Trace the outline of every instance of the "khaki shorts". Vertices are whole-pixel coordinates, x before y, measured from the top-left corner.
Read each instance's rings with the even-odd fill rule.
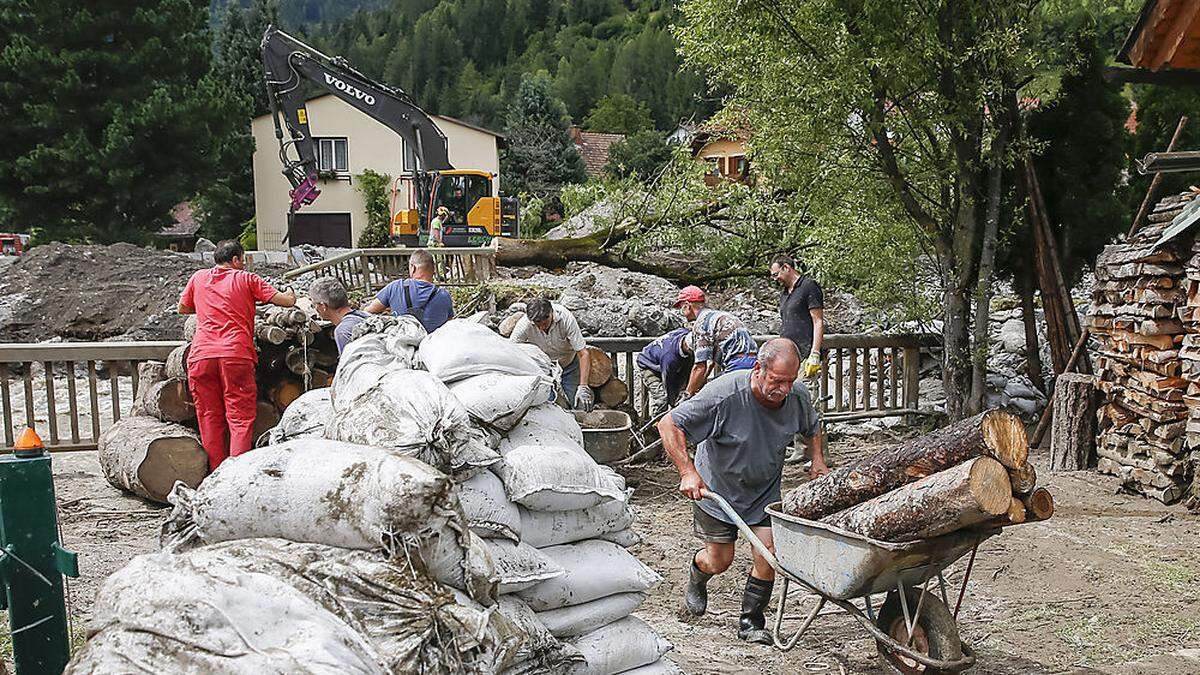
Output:
[[[718,543],[736,543],[739,532],[737,526],[717,519],[701,509],[697,503],[693,501],[693,532],[696,537],[705,542]],[[771,523],[770,516],[766,516],[763,520],[749,525],[753,528],[762,527],[769,527]]]

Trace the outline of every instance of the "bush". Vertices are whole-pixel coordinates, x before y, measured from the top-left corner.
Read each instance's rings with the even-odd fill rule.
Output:
[[[367,221],[367,225],[360,234],[357,244],[358,248],[383,248],[390,246],[390,210],[388,202],[388,188],[391,183],[391,177],[386,174],[380,174],[370,169],[366,169],[362,173],[355,176],[356,188],[363,196]]]
[[[238,240],[246,251],[257,250],[257,232],[256,217],[251,217],[244,225],[242,230],[238,237]]]

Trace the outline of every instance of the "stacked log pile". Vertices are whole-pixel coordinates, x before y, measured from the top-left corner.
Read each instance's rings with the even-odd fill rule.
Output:
[[[881,541],[906,542],[936,537],[967,528],[991,528],[1044,520],[1053,514],[1053,500],[1048,490],[1036,487],[1036,473],[1028,461],[1028,446],[1024,425],[1015,415],[995,409],[870,455],[786,493],[782,507],[786,514],[819,521]]]
[[[1192,235],[1185,233],[1159,247],[1155,245],[1172,220],[1191,204],[1191,193],[1164,198],[1149,216],[1149,222],[1127,242],[1106,246],[1096,261],[1096,283],[1087,325],[1101,347],[1095,356],[1097,383],[1104,400],[1097,413],[1097,467],[1101,472],[1118,476],[1127,487],[1167,504],[1178,501],[1191,481],[1187,436],[1189,415],[1197,416],[1192,426],[1200,434],[1200,318],[1194,311],[1200,307],[1200,261],[1192,253]],[[1188,281],[1185,268],[1194,269],[1195,281]]]
[[[187,357],[195,330],[195,317],[189,317],[184,330],[185,344],[172,351],[164,362],[146,362],[139,365],[137,392],[131,414],[112,425],[98,442],[99,459],[110,484],[151,500],[166,503],[166,495],[177,479],[194,488],[208,472],[207,458],[199,442],[195,410],[187,381]],[[255,321],[255,341],[259,356],[256,374],[258,396],[254,433],[256,440],[277,424],[285,407],[309,389],[329,386],[338,358],[330,327],[319,325],[310,309],[260,306]]]

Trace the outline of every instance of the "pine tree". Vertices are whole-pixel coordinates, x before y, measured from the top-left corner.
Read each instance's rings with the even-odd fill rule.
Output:
[[[6,142],[0,146],[0,199],[11,208],[14,221],[37,231],[42,238],[109,242],[123,240],[140,241],[169,222],[170,208],[210,181],[217,169],[221,146],[240,120],[236,99],[230,97],[226,86],[210,74],[211,48],[207,4],[190,0],[146,0],[131,12],[128,3],[109,0],[65,0],[56,3],[21,1],[0,4],[0,116],[8,127]]]
[[[508,190],[513,193],[526,193],[538,197],[555,196],[564,184],[586,181],[586,174],[583,161],[568,133],[569,121],[564,104],[554,96],[552,82],[546,73],[523,75],[514,103],[508,112],[506,130],[508,147],[502,157],[502,170]]]

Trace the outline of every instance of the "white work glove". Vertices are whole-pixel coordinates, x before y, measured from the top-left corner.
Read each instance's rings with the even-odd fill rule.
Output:
[[[803,373],[805,378],[810,378],[814,376],[820,371],[821,361],[821,357],[819,353],[814,351],[807,358],[803,365]]]
[[[586,385],[580,385],[576,391],[574,401],[574,407],[585,412],[591,412],[594,407],[594,396],[591,388]]]

